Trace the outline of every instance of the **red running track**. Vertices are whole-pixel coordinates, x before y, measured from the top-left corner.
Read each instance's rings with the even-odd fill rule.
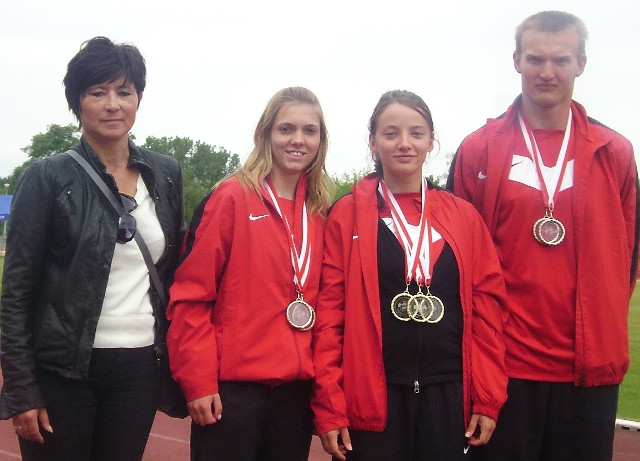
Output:
[[[158,413],[152,429],[143,461],[181,461],[189,459],[189,430],[190,422],[189,418],[182,420],[170,418],[163,414]],[[640,431],[617,429],[615,440],[613,461],[638,461],[640,457]],[[0,461],[14,461],[20,459],[17,439],[12,427],[11,421],[0,421]],[[318,437],[313,436],[313,439],[309,461],[327,461],[331,458],[324,453],[320,445]]]

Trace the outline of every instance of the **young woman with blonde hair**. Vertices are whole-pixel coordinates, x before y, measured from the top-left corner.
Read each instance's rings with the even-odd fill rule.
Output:
[[[186,240],[182,260],[175,277],[168,314],[171,324],[168,337],[171,368],[186,397],[192,422],[191,441],[191,459],[242,460],[307,460],[312,433],[312,419],[309,400],[314,374],[311,347],[322,256],[324,219],[330,200],[330,182],[324,166],[328,143],[326,126],[320,105],[314,94],[305,88],[284,88],[270,99],[255,129],[253,151],[237,173],[219,183],[203,201],[194,215]]]

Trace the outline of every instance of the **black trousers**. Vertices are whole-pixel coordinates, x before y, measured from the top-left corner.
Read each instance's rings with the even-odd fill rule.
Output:
[[[508,399],[501,411],[494,434],[488,445],[473,451],[473,459],[479,461],[492,461],[496,460],[513,461],[608,461],[612,460],[615,425],[619,385],[614,385],[591,387],[577,387],[570,383],[554,383],[524,380],[510,378],[508,386]]]
[[[312,415],[310,407],[311,381],[298,381],[273,387],[250,382],[220,382],[219,389],[223,410],[221,421],[204,426],[191,423],[191,460],[199,461],[306,461],[309,455],[312,433]]]
[[[142,457],[155,415],[159,393],[159,371],[153,346],[143,348],[123,349],[93,349],[88,380],[66,379],[53,372],[40,372],[38,376],[40,386],[48,402],[47,409],[53,433],[43,432],[45,441],[43,445],[19,438],[22,457],[26,461],[139,461]]]
[[[456,381],[438,384],[421,385],[419,393],[415,393],[413,386],[389,384],[387,389],[388,411],[387,424],[383,432],[377,432],[350,430],[353,451],[347,453],[347,461],[462,461],[470,459],[470,455],[466,454],[467,441],[464,435],[464,428],[462,382]]]

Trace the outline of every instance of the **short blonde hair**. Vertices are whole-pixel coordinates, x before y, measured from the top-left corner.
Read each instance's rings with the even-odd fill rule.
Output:
[[[586,41],[588,38],[588,32],[586,26],[582,20],[573,14],[561,11],[543,11],[527,17],[516,29],[515,37],[516,53],[520,55],[521,49],[521,42],[524,32],[530,29],[534,29],[543,32],[550,32],[555,33],[571,28],[575,29],[579,38],[578,57],[582,59],[586,59]]]

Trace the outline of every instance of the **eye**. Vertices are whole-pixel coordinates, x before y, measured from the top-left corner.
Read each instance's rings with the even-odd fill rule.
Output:
[[[290,133],[292,130],[293,129],[289,126],[285,125],[279,127],[278,130],[283,133]]]
[[[90,92],[89,91],[89,95],[95,97],[101,97],[105,95],[106,94],[104,91],[100,90],[95,90]]]
[[[118,95],[121,97],[128,97],[132,95],[132,92],[128,90],[122,90],[118,92]]]
[[[398,134],[398,132],[396,131],[385,131],[383,134],[385,138],[392,138],[397,136]]]
[[[534,65],[538,65],[542,64],[542,59],[538,57],[532,56],[528,56],[527,58],[527,62]]]
[[[305,128],[305,131],[307,134],[314,135],[317,133],[318,133],[318,128],[314,126],[310,126]]]
[[[570,64],[570,60],[571,61],[569,57],[561,57],[556,60],[556,64],[560,66],[564,66]]]
[[[425,132],[419,130],[415,130],[411,132],[412,136],[419,138],[420,138],[425,136]]]

